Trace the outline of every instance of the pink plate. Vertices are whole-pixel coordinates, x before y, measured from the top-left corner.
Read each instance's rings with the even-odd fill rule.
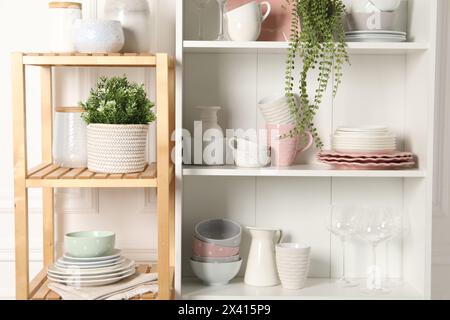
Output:
[[[394,152],[384,153],[376,152],[372,153],[368,152],[340,152],[329,150],[325,151],[323,151],[318,154],[320,156],[331,156],[335,157],[356,158],[390,158],[409,157],[413,157],[414,155],[410,152]]]
[[[386,170],[395,169],[410,168],[414,166],[416,162],[393,163],[352,163],[336,161],[322,161],[322,162],[333,166],[338,169],[353,170]]]
[[[401,163],[414,161],[412,157],[404,158],[349,158],[329,157],[318,157],[319,161],[340,161],[348,163]]]

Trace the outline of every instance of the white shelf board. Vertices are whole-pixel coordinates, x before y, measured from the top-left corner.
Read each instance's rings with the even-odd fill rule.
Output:
[[[275,42],[261,41],[245,42],[223,41],[183,41],[184,53],[258,53],[285,53],[288,46],[288,42]],[[405,42],[348,42],[349,54],[397,54],[420,53],[426,51],[429,47],[428,43]]]
[[[426,177],[426,172],[418,169],[402,170],[337,170],[325,165],[298,165],[284,168],[269,167],[261,168],[240,168],[233,166],[184,166],[183,171],[183,176],[244,176],[289,177],[381,177],[416,178],[422,178]]]
[[[362,289],[365,284],[365,279],[356,279],[360,283],[360,287],[349,288],[336,285],[333,280],[326,278],[310,278],[307,282],[306,287],[300,290],[288,290],[284,289],[280,286],[270,287],[254,287],[244,284],[243,279],[239,278],[235,279],[227,285],[221,286],[207,286],[202,283],[196,278],[183,278],[181,295],[183,299],[192,300],[320,300],[371,300],[375,299],[392,300],[417,300],[425,298],[415,288],[406,283],[398,287],[392,288],[388,294],[380,295],[371,295],[364,293]]]

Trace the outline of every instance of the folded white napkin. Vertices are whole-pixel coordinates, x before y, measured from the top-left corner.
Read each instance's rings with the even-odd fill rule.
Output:
[[[116,283],[109,285],[94,287],[74,287],[52,282],[48,284],[48,288],[60,295],[63,300],[124,300],[129,299],[135,296],[151,292],[155,293],[158,292],[157,277],[157,273],[136,273],[135,275]]]

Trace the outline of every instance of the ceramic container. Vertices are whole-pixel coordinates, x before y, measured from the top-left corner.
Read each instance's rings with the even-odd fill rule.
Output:
[[[81,258],[86,258],[106,256],[110,254],[113,250],[115,245],[115,233],[107,231],[84,231],[80,232],[75,232],[66,234],[64,238],[65,242],[64,243],[66,253],[74,257]]]
[[[234,247],[229,247],[217,245],[213,243],[202,241],[194,237],[193,242],[193,251],[194,255],[200,257],[217,258],[221,258],[234,256],[239,254],[239,245]]]
[[[195,237],[203,242],[212,243],[216,245],[227,247],[237,247],[241,244],[242,228],[238,223],[227,219],[209,219],[211,220],[206,220],[199,223],[195,226]]]
[[[271,160],[270,155],[270,149],[265,143],[261,144],[245,139],[241,139],[234,137],[229,140],[229,147],[233,150],[233,154],[235,162],[238,167],[251,168],[258,168],[263,167],[269,164]]]
[[[355,12],[347,16],[348,30],[351,31],[388,30],[394,30],[395,26],[395,22],[397,17],[397,12],[383,12],[372,14],[374,13],[359,13]]]
[[[228,34],[232,41],[255,41],[259,38],[261,31],[261,26],[270,14],[271,6],[268,1],[263,1],[259,3],[255,1],[252,1],[241,6],[233,10],[227,12],[226,17],[227,15]],[[262,6],[266,7],[265,14],[262,13]]]
[[[280,282],[276,268],[275,255],[275,244],[280,242],[282,235],[281,230],[273,229],[268,229],[247,227],[251,235],[251,244],[245,275],[244,281],[247,285],[256,286],[277,286]]]
[[[49,2],[49,14],[50,26],[49,30],[50,40],[50,51],[60,53],[71,53],[75,51],[73,28],[75,21],[82,18],[82,4],[77,2]]]
[[[378,9],[382,11],[386,11],[388,12],[396,10],[400,5],[401,4],[401,0],[369,0],[371,4],[372,4]]]
[[[304,288],[308,275],[310,263],[310,256],[311,248],[307,245],[292,243],[284,243],[276,245],[276,260],[277,268],[283,289],[287,289],[296,290]]]
[[[292,114],[288,99],[287,97],[283,96],[271,96],[263,99],[258,102],[258,107],[266,122],[266,123],[277,124],[295,124],[295,119]],[[298,106],[298,99],[296,99],[297,108]]]
[[[81,115],[84,109],[77,107],[58,107],[55,114],[54,155],[54,159],[57,164],[63,167],[76,168],[83,168],[87,166],[87,138],[86,136],[87,126]]]
[[[230,281],[237,276],[240,270],[242,263],[242,259],[238,261],[234,262],[224,263],[213,263],[201,262],[195,261],[191,259],[190,262],[192,270],[196,276],[206,284],[213,286],[226,285]]]
[[[78,52],[87,53],[115,53],[120,52],[124,45],[124,35],[120,21],[110,20],[77,20],[75,23],[75,47]]]
[[[107,19],[116,20],[120,21],[124,30],[125,42],[123,49],[124,52],[150,52],[150,42],[151,38],[150,34],[151,30],[150,25],[150,13],[148,4],[146,0],[106,0],[104,12]]]
[[[222,108],[218,106],[197,106],[196,108],[200,113],[200,121],[196,121],[194,128],[195,133],[193,137],[197,140],[194,143],[194,159],[195,164],[211,165],[216,166],[225,164],[225,160],[226,158],[224,133],[218,122],[218,113]],[[195,148],[200,144],[201,148]],[[200,150],[202,154],[199,154]],[[201,159],[201,161],[197,160]]]
[[[217,263],[226,263],[239,261],[241,259],[239,254],[236,255],[227,257],[218,258],[214,258],[197,256],[192,256],[191,259],[198,262]]]

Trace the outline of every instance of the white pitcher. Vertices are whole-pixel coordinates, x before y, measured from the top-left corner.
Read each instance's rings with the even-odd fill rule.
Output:
[[[251,235],[252,239],[249,256],[247,262],[247,266],[244,281],[247,285],[256,286],[277,286],[280,282],[277,271],[275,256],[275,245],[280,242],[282,235],[282,230],[247,227]]]

